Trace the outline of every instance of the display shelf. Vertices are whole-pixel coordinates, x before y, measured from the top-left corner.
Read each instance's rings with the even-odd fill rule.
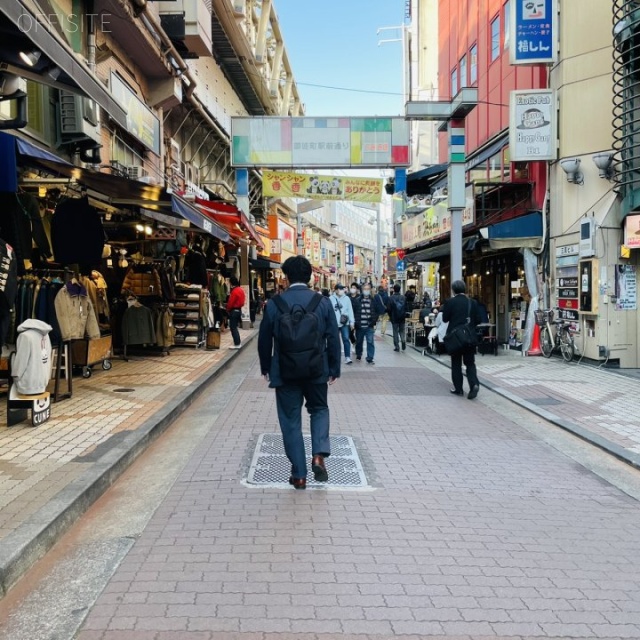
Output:
[[[206,338],[204,325],[200,310],[204,302],[206,291],[201,288],[189,287],[176,287],[176,299],[172,306],[174,326],[176,330],[175,346],[199,348],[206,344]]]

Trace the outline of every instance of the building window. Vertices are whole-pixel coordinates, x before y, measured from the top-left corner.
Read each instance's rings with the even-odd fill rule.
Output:
[[[451,75],[451,97],[454,97],[458,92],[458,72],[457,67],[452,70]]]
[[[470,56],[469,82],[470,86],[474,86],[477,82],[478,78],[478,57],[477,44],[475,44],[470,48],[469,58]]]
[[[511,9],[510,4],[510,0],[507,0],[504,6],[503,18],[504,30],[504,39],[503,44],[505,51],[509,48],[511,32],[511,22],[510,15]]]
[[[460,78],[460,87],[468,87],[467,62],[467,57],[466,55],[461,58],[459,66],[460,74],[459,72]]]
[[[491,62],[495,61],[499,57],[501,48],[500,45],[500,17],[498,14],[491,23],[491,53],[490,58]]]

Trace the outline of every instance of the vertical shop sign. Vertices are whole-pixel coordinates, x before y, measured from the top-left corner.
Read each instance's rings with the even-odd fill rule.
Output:
[[[509,133],[511,162],[530,161],[555,160],[557,155],[555,122],[556,118],[555,99],[555,94],[553,90],[517,90],[510,93],[510,124]]]
[[[313,262],[316,266],[320,264],[320,234],[314,231],[312,238],[312,250]]]
[[[512,2],[511,19],[511,26],[512,42],[510,46],[510,63],[514,65],[551,64],[557,62],[558,42],[558,13],[557,0],[516,0]]]
[[[345,263],[347,267],[353,267],[355,264],[355,253],[353,244],[345,244]]]
[[[304,229],[304,241],[305,257],[310,261],[312,261],[312,232],[308,229]]]

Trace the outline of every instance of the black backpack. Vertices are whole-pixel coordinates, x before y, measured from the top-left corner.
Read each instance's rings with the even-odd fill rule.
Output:
[[[400,295],[393,295],[391,301],[392,320],[399,322],[404,321],[406,314],[406,300],[404,296]]]
[[[323,298],[320,294],[315,294],[306,307],[297,304],[290,307],[281,296],[275,296],[273,300],[280,313],[276,323],[276,336],[280,357],[280,371],[282,379],[286,381],[308,380],[318,378],[324,374],[324,337],[320,330],[320,319],[316,311]]]

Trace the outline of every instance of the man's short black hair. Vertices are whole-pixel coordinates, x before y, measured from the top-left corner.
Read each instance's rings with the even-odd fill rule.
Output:
[[[304,256],[297,255],[288,258],[282,265],[282,270],[289,281],[290,284],[298,284],[296,283],[308,284],[312,276],[312,267],[309,261]]]
[[[399,293],[401,290],[401,286],[398,284],[394,284],[393,288],[394,292],[395,293]]]
[[[457,280],[452,283],[452,289],[453,293],[457,295],[458,294],[465,293],[466,291],[466,286],[463,280]]]
[[[231,286],[234,287],[239,286],[240,283],[238,278],[235,276],[231,276],[229,279]]]
[[[359,283],[354,281],[355,282],[352,282],[350,286],[352,287],[356,287],[359,291],[361,288],[361,287]]]

